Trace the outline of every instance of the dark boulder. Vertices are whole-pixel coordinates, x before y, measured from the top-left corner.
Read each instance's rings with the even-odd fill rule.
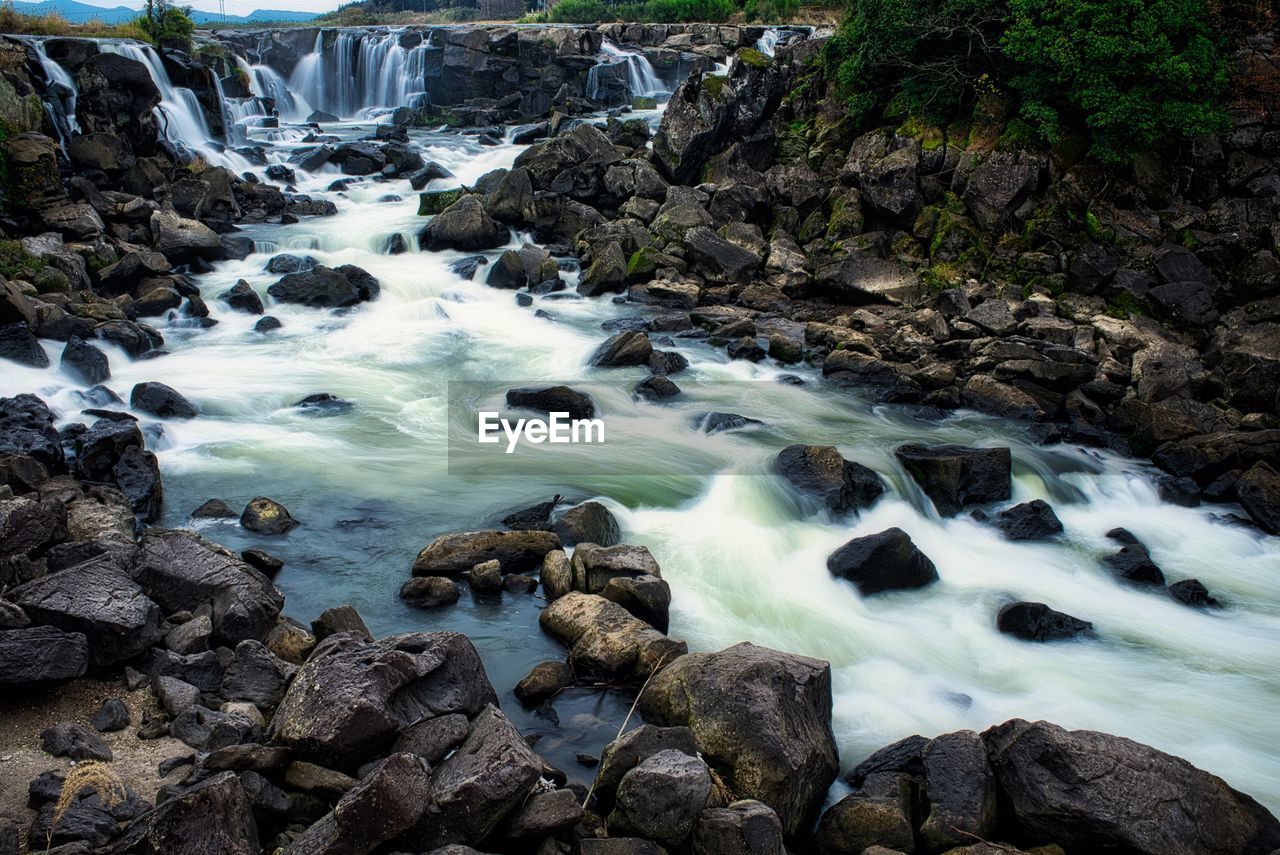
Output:
[[[420,242],[424,249],[435,251],[454,249],[465,251],[474,251],[494,248],[504,245],[509,239],[509,231],[492,218],[485,209],[479,197],[465,194],[435,216],[420,234]]]
[[[967,505],[1008,499],[1010,495],[1011,457],[1009,448],[971,448],[953,445],[931,446],[908,444],[895,449],[895,456],[942,515],[954,515]]]
[[[88,667],[88,643],[84,633],[64,632],[50,625],[0,630],[0,685],[12,686],[68,680],[83,675]]]
[[[687,725],[693,732],[700,752],[738,796],[760,800],[776,811],[789,838],[796,838],[811,826],[840,767],[831,726],[831,667],[825,662],[742,643],[716,653],[691,654],[678,658],[655,675],[640,696],[639,707],[646,720],[664,726]]]
[[[1265,462],[1259,462],[1251,467],[1236,483],[1236,493],[1240,504],[1260,528],[1272,535],[1280,535],[1280,472]]]
[[[531,842],[544,840],[560,832],[566,831],[577,825],[583,818],[584,810],[575,791],[566,788],[534,794],[504,822],[500,835],[506,840]]]
[[[1045,539],[1064,532],[1063,526],[1050,505],[1042,500],[1038,499],[1000,511],[995,517],[994,524],[1008,539],[1016,541]]]
[[[77,335],[71,335],[61,355],[60,366],[62,370],[77,378],[87,385],[95,385],[103,383],[111,377],[108,358],[100,349],[86,342]]]
[[[367,641],[372,641],[373,637],[357,610],[351,604],[344,604],[326,609],[311,623],[311,631],[317,643],[339,633],[353,633]]]
[[[1109,537],[1123,544],[1120,550],[1104,559],[1115,578],[1124,583],[1140,586],[1164,587],[1165,579],[1162,569],[1152,560],[1148,548],[1125,529],[1117,529],[1107,533]]]
[[[859,855],[884,849],[895,852],[915,852],[914,827],[915,807],[919,797],[917,781],[906,774],[891,772],[878,772],[869,775],[858,790],[840,800],[823,814],[815,834],[815,842],[819,855]]]
[[[264,312],[263,302],[255,290],[250,286],[248,282],[242,279],[237,282],[232,288],[222,293],[219,298],[225,302],[233,309],[251,314],[260,315]]]
[[[277,657],[260,642],[252,639],[245,639],[236,646],[232,659],[225,669],[220,688],[221,697],[231,701],[247,701],[260,708],[267,709],[275,707],[283,697],[289,683],[296,673],[297,667]]]
[[[622,538],[618,523],[609,510],[599,502],[589,501],[563,512],[552,526],[552,530],[560,537],[561,544],[567,546],[583,543],[590,543],[605,547],[617,545]]]
[[[693,732],[687,727],[660,727],[646,723],[624,733],[604,747],[593,786],[593,792],[599,805],[606,811],[612,808],[614,796],[621,781],[627,773],[649,757],[662,751],[674,750],[690,756],[697,756],[698,748]]]
[[[390,747],[400,729],[421,720],[455,713],[474,716],[497,699],[477,652],[465,636],[451,632],[398,634],[372,643],[353,633],[340,633],[322,640],[290,685],[271,722],[270,735],[275,742],[292,749],[298,756],[311,758],[337,769],[356,768],[374,752]]]
[[[408,752],[421,757],[430,764],[436,765],[467,737],[470,724],[467,716],[460,713],[452,713],[442,716],[425,719],[401,730],[392,747],[394,753]]]
[[[435,608],[456,602],[461,594],[458,584],[444,576],[423,576],[411,578],[401,588],[399,594],[402,600],[413,606],[420,608]]]
[[[160,608],[113,558],[103,555],[91,560],[21,585],[9,592],[9,598],[21,606],[34,623],[51,625],[69,633],[81,633],[88,639],[91,664],[98,667],[120,663],[143,652],[160,638]]]
[[[844,459],[834,446],[818,446],[792,445],[779,452],[776,459],[776,468],[783,477],[800,492],[814,497],[832,513],[841,514],[871,506],[883,493],[884,486],[875,472],[864,466]]]
[[[608,819],[610,833],[635,836],[654,841],[671,848],[676,848],[690,836],[699,814],[712,798],[713,786],[710,770],[700,758],[675,750],[664,750],[648,757],[624,775],[617,788],[613,810]]]
[[[361,268],[349,265],[334,269],[319,265],[308,270],[287,274],[267,288],[267,293],[278,302],[295,303],[318,308],[341,308],[377,298],[380,288],[377,280]]]
[[[537,664],[515,687],[513,692],[519,700],[528,705],[535,706],[550,698],[572,683],[572,672],[567,664],[558,659]]]
[[[666,581],[656,576],[646,574],[632,577],[617,577],[609,580],[600,592],[601,596],[620,605],[633,615],[663,633],[668,632],[671,597],[670,586]]]
[[[652,375],[643,380],[639,381],[633,391],[637,398],[653,402],[660,402],[675,397],[681,393],[680,387],[666,376]]]
[[[641,331],[622,331],[608,339],[598,348],[589,361],[589,365],[601,367],[615,367],[647,364],[654,349],[647,335]]]
[[[196,855],[259,855],[261,849],[256,821],[250,801],[236,773],[223,772],[183,790],[133,822],[117,845],[121,851],[158,855],[180,852]]]
[[[983,735],[995,775],[1011,816],[1033,838],[1053,841],[1071,851],[1124,851],[1147,855],[1268,853],[1280,847],[1280,822],[1252,799],[1186,761],[1124,738],[1086,730],[1070,731],[1044,721],[1032,723],[1015,719],[987,730]]]
[[[308,828],[281,851],[286,855],[345,855],[370,852],[410,828],[418,822],[431,800],[430,770],[422,758],[410,753],[397,753],[381,762],[358,783],[344,794],[332,810]]]
[[[938,576],[935,566],[929,558],[919,551],[906,533],[895,527],[873,535],[852,539],[829,556],[827,563],[828,570],[834,575],[852,581],[864,596],[888,590],[910,589],[923,587],[937,580]]]
[[[194,418],[198,413],[195,407],[184,397],[171,387],[159,382],[147,382],[137,384],[133,387],[130,397],[130,407],[163,418]]]
[[[1071,639],[1093,632],[1091,623],[1054,610],[1045,604],[1033,602],[1015,602],[1002,607],[997,616],[997,628],[1001,632],[1026,641],[1043,642]]]
[[[930,741],[922,751],[927,807],[919,834],[929,850],[945,850],[951,847],[968,845],[975,840],[990,839],[997,825],[997,794],[994,775],[989,765],[986,748],[979,734],[968,729],[940,736]]]
[[[47,368],[50,363],[48,356],[26,323],[22,322],[0,326],[0,359],[9,360],[34,368]]]
[[[560,412],[567,413],[570,419],[590,419],[595,417],[596,411],[594,402],[589,395],[564,385],[545,387],[525,387],[507,390],[506,400],[507,406],[534,410],[544,413]]]
[[[1198,579],[1185,579],[1168,586],[1168,593],[1174,600],[1190,607],[1205,608],[1216,608],[1221,606],[1220,602],[1209,594],[1208,590]]]
[[[99,708],[90,719],[91,724],[97,732],[116,732],[127,728],[131,722],[130,714],[127,706],[121,698],[108,698],[102,702]]]
[[[52,472],[64,471],[65,467],[61,446],[61,439],[55,426],[53,412],[35,395],[21,394],[10,398],[0,398],[0,453],[27,455],[45,466]]]
[[[267,497],[256,497],[248,502],[240,517],[240,523],[245,529],[259,534],[278,535],[287,533],[300,524],[283,505]]]
[[[101,737],[77,723],[63,722],[46,728],[40,735],[41,749],[55,757],[66,757],[74,761],[85,760],[111,761],[114,755]]]
[[[776,813],[762,802],[751,800],[740,800],[723,807],[706,808],[699,814],[694,828],[692,845],[695,855],[783,855],[785,851],[781,823]]]

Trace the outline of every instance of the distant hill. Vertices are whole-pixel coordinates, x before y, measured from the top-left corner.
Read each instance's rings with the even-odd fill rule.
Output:
[[[42,0],[38,2],[26,2],[15,0],[14,5],[17,11],[28,14],[45,14],[57,12],[73,23],[81,23],[92,20],[98,20],[108,24],[124,23],[138,17],[140,10],[122,6],[108,8],[96,6],[74,0]],[[199,25],[216,25],[222,23],[245,23],[274,21],[305,22],[318,18],[318,13],[280,10],[256,10],[245,16],[228,15],[224,18],[215,12],[193,9],[192,18]]]

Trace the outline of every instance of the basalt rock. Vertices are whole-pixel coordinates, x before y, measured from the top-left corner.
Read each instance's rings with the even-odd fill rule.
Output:
[[[84,675],[88,666],[89,660],[88,640],[81,632],[64,632],[51,625],[0,630],[0,685],[16,686],[63,681]]]
[[[968,448],[954,445],[932,446],[909,444],[895,450],[896,457],[942,515],[954,515],[967,505],[1008,499],[1010,494],[1011,456],[1009,448]]]
[[[425,249],[435,251],[454,249],[465,251],[472,251],[496,248],[506,243],[509,238],[508,230],[495,221],[488,213],[478,197],[467,195],[460,198],[436,215],[420,234],[420,242]]]
[[[758,799],[778,812],[788,838],[796,838],[811,826],[838,771],[838,758],[830,721],[832,703],[830,665],[817,660],[742,643],[719,652],[684,655],[657,673],[640,696],[639,707],[646,720],[660,725],[689,727],[703,756],[739,797]]]
[[[843,459],[834,446],[816,446],[792,445],[779,452],[776,461],[777,469],[788,482],[800,492],[812,496],[833,513],[842,514],[868,507],[884,493],[884,487],[876,473],[862,465]]]
[[[147,382],[134,385],[130,398],[130,406],[161,418],[194,418],[198,413],[195,407],[184,397],[171,387],[159,382]]]
[[[538,567],[546,553],[560,546],[559,536],[551,532],[539,531],[480,531],[476,532],[460,532],[441,536],[424,548],[415,559],[413,570],[414,576],[445,575],[460,574],[485,561],[498,559],[504,573],[520,572]]]
[[[1055,610],[1042,603],[1028,602],[1017,602],[1003,606],[997,616],[997,628],[1001,632],[1026,641],[1044,642],[1071,639],[1091,633],[1092,624]]]
[[[888,590],[899,590],[923,587],[939,579],[936,569],[932,561],[917,548],[906,533],[896,527],[879,533],[851,540],[830,555],[827,562],[828,570],[834,575],[852,581],[864,596],[875,594]]]

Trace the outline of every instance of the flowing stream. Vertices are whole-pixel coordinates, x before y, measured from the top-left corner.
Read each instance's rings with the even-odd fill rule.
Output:
[[[1034,445],[1019,425],[967,413],[932,422],[822,384],[815,371],[727,360],[724,352],[694,338],[673,339],[692,367],[676,378],[686,395],[665,406],[633,401],[628,391],[644,371],[587,367],[606,322],[651,311],[614,302],[548,295],[520,307],[511,293],[460,278],[448,268],[462,253],[417,251],[417,200],[407,181],[355,181],[346,193],[325,191],[336,171],[299,176],[299,190],[334,200],[338,216],[247,228],[260,251],[195,278],[218,325],[202,330],[184,318],[152,319],[165,335],[169,356],[134,362],[109,346],[113,389],[124,398],[137,381],[165,381],[199,406],[198,419],[158,423],[143,413],[165,476],[167,526],[191,526],[190,511],[213,496],[238,507],[257,494],[281,500],[304,525],[284,538],[260,538],[224,521],[196,524],[206,536],[235,548],[261,546],[287,562],[277,579],[290,614],[306,622],[326,607],[350,601],[376,634],[449,628],[465,632],[477,643],[505,709],[546,755],[578,781],[593,775],[573,757],[599,751],[625,717],[631,698],[618,691],[575,689],[556,699],[556,717],[521,709],[510,690],[534,663],[564,654],[538,627],[539,598],[511,594],[428,612],[408,608],[396,595],[418,550],[440,533],[488,527],[507,512],[562,494],[573,500],[595,497],[614,510],[627,541],[650,547],[673,588],[672,635],[711,651],[743,640],[830,660],[833,669],[836,731],[845,768],[897,737],[987,726],[1015,716],[1116,733],[1153,744],[1209,769],[1277,811],[1280,801],[1280,542],[1233,522],[1223,506],[1188,509],[1159,501],[1148,465],[1092,450]],[[502,461],[449,474],[450,380],[485,381],[497,397],[509,386],[560,380],[590,392],[608,420],[610,443],[566,449],[505,470]],[[1063,519],[1066,534],[1045,543],[1012,543],[967,516],[939,519],[891,455],[905,441],[1012,446],[1015,469],[1014,502],[1044,497]],[[344,312],[270,305],[284,328],[266,336],[253,330],[256,317],[229,310],[216,297],[242,277],[261,293],[276,279],[263,266],[281,250],[309,254],[325,265],[357,264],[381,280],[381,298]],[[770,468],[776,451],[794,442],[831,445],[880,473],[891,489],[876,506],[851,519],[834,520],[797,498]],[[846,540],[895,526],[904,529],[937,566],[941,581],[924,589],[865,598],[826,571],[825,558]],[[305,58],[293,75],[294,106],[281,111],[281,129],[244,128],[278,163],[299,146],[305,130],[285,123],[318,106],[351,117],[411,96],[414,82],[335,79]],[[1227,607],[1213,612],[1187,608],[1159,593],[1121,587],[1099,561],[1116,547],[1104,534],[1119,525],[1136,533],[1172,582],[1195,576]],[[1021,643],[996,632],[994,614],[1011,599],[1039,601],[1095,623],[1096,639],[1045,645]],[[412,143],[458,176],[429,189],[469,184],[490,169],[510,165],[523,146],[482,147],[473,136],[413,130]],[[0,393],[36,392],[72,421],[87,404],[82,387],[60,370],[3,365]],[[763,427],[708,436],[695,427],[696,415],[710,411],[738,412],[764,421]],[[183,98],[165,93],[170,131],[200,149],[209,129],[182,118]],[[322,418],[290,405],[320,391],[354,401],[355,410]],[[349,121],[323,127],[350,140],[369,135],[373,124]],[[383,254],[394,234],[403,235],[411,252]],[[255,88],[283,83],[255,73]],[[777,382],[783,374],[799,375],[806,385]],[[55,366],[60,348],[45,342]]]

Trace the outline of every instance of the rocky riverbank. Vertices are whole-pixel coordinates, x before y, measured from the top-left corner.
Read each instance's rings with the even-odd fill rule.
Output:
[[[54,758],[25,788],[26,805],[0,833],[0,851],[315,852],[763,853],[1014,852],[1270,853],[1280,847],[1280,823],[1254,800],[1187,762],[1127,739],[1015,719],[987,730],[905,738],[865,758],[840,757],[832,729],[832,668],[824,661],[747,644],[694,654],[668,631],[671,590],[656,559],[598,502],[514,508],[498,528],[442,533],[405,558],[404,601],[438,611],[463,594],[545,598],[539,626],[566,647],[566,659],[540,663],[514,689],[521,702],[539,708],[569,686],[623,687],[637,697],[634,727],[579,763],[597,770],[589,789],[569,782],[506,717],[475,644],[457,631],[411,632],[374,639],[355,608],[337,603],[306,625],[285,616],[270,543],[299,524],[285,507],[262,496],[237,509],[211,499],[195,516],[236,518],[262,545],[236,553],[193,532],[158,528],[165,493],[153,441],[107,386],[112,367],[95,340],[121,346],[132,360],[164,358],[164,336],[142,319],[163,315],[207,324],[207,299],[258,315],[283,302],[341,310],[380,298],[378,279],[355,265],[330,268],[287,253],[272,259],[267,303],[249,286],[203,295],[189,275],[253,250],[236,225],[332,214],[334,203],[290,190],[296,175],[332,163],[353,180],[442,177],[393,125],[355,144],[316,136],[295,163],[243,174],[197,159],[165,140],[155,112],[161,93],[142,63],[71,39],[45,48],[75,74],[77,132],[63,146],[31,46],[4,42],[5,120],[28,123],[7,139],[5,278],[0,293],[0,355],[38,369],[50,363],[39,339],[65,342],[61,367],[83,379],[86,424],[66,423],[33,394],[0,399],[0,684],[40,712],[56,707],[67,719],[40,723],[39,747]],[[442,68],[466,69],[456,124],[546,119],[515,163],[460,190],[424,191],[421,248],[478,251],[505,247],[515,226],[546,243],[463,262],[475,277],[524,297],[568,287],[554,256],[578,255],[582,296],[620,294],[651,311],[600,345],[592,364],[651,368],[636,393],[657,401],[677,394],[683,357],[662,343],[663,333],[713,340],[735,358],[819,365],[826,379],[929,414],[963,406],[1026,420],[1040,438],[1154,452],[1178,500],[1238,500],[1260,528],[1276,530],[1275,400],[1265,399],[1273,279],[1240,280],[1239,272],[1274,261],[1276,113],[1243,113],[1220,158],[1193,153],[1163,168],[1180,181],[1164,198],[1086,184],[1095,172],[975,131],[963,146],[881,131],[848,140],[811,65],[816,39],[761,54],[738,28],[555,28],[554,64],[564,73],[606,36],[719,61],[737,52],[727,76],[696,76],[677,91],[657,133],[621,112],[599,126],[571,119],[590,110],[585,63],[572,78],[510,79],[542,36],[475,28],[446,36]],[[1052,537],[1064,527],[1045,502],[1012,506],[1009,449],[902,445],[895,456],[940,515],[991,505],[991,524],[1010,540]],[[829,447],[790,446],[775,461],[787,483],[836,516],[871,507],[886,490],[880,476]],[[865,596],[936,582],[936,567],[900,529],[848,541],[827,562]],[[1014,603],[990,619],[1015,638],[1041,642],[1087,634],[1088,623],[1037,603]],[[171,423],[200,417],[199,407],[163,383],[138,383],[129,407]],[[1166,580],[1140,541],[1120,528],[1112,568],[1120,581],[1162,588]],[[514,391],[513,407],[595,409],[589,396],[562,388]],[[1185,605],[1212,608],[1211,591],[1181,579],[1168,592]],[[1091,187],[1084,232],[1072,230],[1067,189]],[[1177,294],[1208,300],[1217,314],[1175,312]],[[301,53],[304,36],[266,35],[268,49]],[[485,102],[508,83],[523,93],[518,105]],[[298,405],[331,410],[348,403],[322,394]],[[266,60],[261,34],[241,46]],[[719,428],[751,417],[717,412]]]

